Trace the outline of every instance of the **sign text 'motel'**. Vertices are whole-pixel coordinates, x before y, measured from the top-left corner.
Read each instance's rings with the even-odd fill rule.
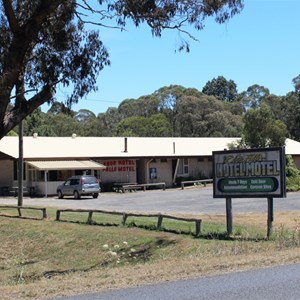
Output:
[[[268,197],[285,197],[285,178],[284,147],[278,148],[270,148],[246,150],[220,151],[213,152],[214,178],[214,197]]]

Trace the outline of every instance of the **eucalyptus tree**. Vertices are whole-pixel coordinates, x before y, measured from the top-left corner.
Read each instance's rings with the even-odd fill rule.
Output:
[[[71,109],[71,108],[66,106],[64,103],[56,101],[54,101],[51,106],[47,113],[58,114],[62,113],[67,115],[74,116],[76,112]]]
[[[248,87],[246,91],[242,92],[239,96],[239,100],[243,105],[245,110],[249,109],[250,108],[259,108],[264,98],[270,95],[269,89],[263,86],[257,84],[251,85],[253,86]]]
[[[50,133],[50,129],[48,130],[47,131],[44,125],[47,117],[46,114],[47,113],[42,112],[40,108],[38,108],[30,115],[25,119],[24,126],[24,135],[25,135],[29,136],[34,134],[35,133],[40,134],[38,135],[48,136],[48,134],[45,134],[45,130],[46,131]]]
[[[99,73],[104,67],[110,64],[109,55],[101,40],[97,26],[118,28],[123,31],[130,22],[137,26],[144,23],[150,26],[153,36],[160,37],[164,29],[171,29],[187,34],[187,40],[182,40],[179,50],[185,49],[189,51],[189,38],[195,39],[186,29],[186,24],[198,30],[202,30],[206,19],[214,16],[216,23],[224,23],[236,14],[240,13],[243,7],[243,0],[227,0],[219,1],[203,0],[199,1],[167,0],[163,1],[147,0],[99,0],[95,1],[83,0],[1,0],[0,6],[0,139],[16,126],[23,119],[44,103],[52,103],[55,99],[55,93],[59,84],[70,87],[70,93],[66,100],[67,107],[77,102],[90,92],[97,89],[96,80]],[[91,26],[87,29],[87,22]]]
[[[161,88],[154,93],[157,98],[159,102],[159,111],[164,114],[165,114],[169,121],[172,127],[172,136],[176,135],[176,127],[175,123],[176,115],[176,111],[177,99],[184,94],[185,89],[183,86],[177,85],[169,85],[171,86]]]
[[[177,101],[176,109],[175,126],[175,136],[185,137],[189,137],[206,136],[207,128],[207,124],[202,112],[206,105],[202,106],[202,104],[199,98],[191,96],[181,96]],[[208,103],[205,104],[209,105]]]
[[[197,137],[220,136],[239,136],[242,128],[242,117],[239,115],[234,115],[227,109],[228,107],[225,102],[212,96],[209,96],[201,93],[200,97],[190,96],[183,96],[178,99],[177,103],[176,122],[176,136],[185,136],[187,137],[192,136]]]
[[[244,126],[243,131],[241,145],[242,147],[251,148],[260,148],[267,147],[284,146],[288,134],[286,126],[283,122],[277,119],[276,118],[270,108],[266,104],[262,104],[260,108],[256,109],[250,108],[245,114],[243,118],[244,122]]]
[[[215,111],[209,114],[206,118],[207,136],[216,137],[240,137],[242,132],[243,125],[242,116],[236,115],[234,115],[230,112],[225,110],[223,111]]]
[[[217,98],[226,102],[232,102],[236,99],[238,94],[237,91],[237,87],[236,83],[232,80],[227,80],[225,77],[221,76],[216,77],[218,78],[213,78],[212,80],[207,82],[203,88],[202,91],[204,94],[209,95],[215,96]]]
[[[80,123],[82,124],[86,124],[96,119],[96,115],[91,110],[85,109],[81,109],[75,114],[74,119],[76,120]]]
[[[25,1],[3,0],[1,4],[0,27],[0,126],[0,138],[43,103],[53,101],[56,88],[58,84],[68,86],[72,85],[73,91],[67,100],[67,104],[75,103],[82,97],[96,88],[96,79],[99,72],[104,66],[109,64],[108,53],[100,40],[97,32],[92,30],[88,32],[84,30],[83,22],[74,22],[77,6],[76,1],[52,1],[48,0],[38,1],[29,0]],[[12,109],[7,110],[8,103],[12,104]]]
[[[295,90],[295,94],[296,92],[299,96],[300,94],[300,74],[294,78],[293,79],[292,81],[294,85]]]
[[[122,119],[119,113],[117,108],[109,107],[105,113],[100,113],[97,118],[98,120],[99,128],[101,129],[101,133],[99,130],[99,135],[97,136],[105,136],[107,137],[112,136],[116,136],[117,134],[117,128],[118,124]]]
[[[278,96],[271,94],[266,94],[261,97],[260,104],[266,104],[270,109],[273,113],[276,118],[284,123],[287,127],[288,132],[290,138],[300,141],[300,81],[300,77],[299,75],[292,80],[294,87],[294,91],[289,92],[284,96]]]
[[[118,107],[118,111],[121,117],[124,118],[136,116],[150,117],[151,115],[156,114],[159,112],[159,101],[155,95],[155,92],[154,94],[142,96],[137,99],[127,99],[121,102],[119,106]]]
[[[76,132],[81,136],[97,136],[102,132],[100,131],[99,130],[99,120],[95,114],[91,111],[87,109],[80,109],[79,111],[75,113],[74,118],[79,124],[79,131]]]
[[[299,95],[295,92],[291,92],[284,96],[280,97],[281,101],[281,110],[279,114],[279,118],[285,123],[287,127],[289,132],[290,138],[300,141],[300,99]]]
[[[44,122],[42,129],[46,127],[50,128],[50,132],[43,135],[48,136],[48,135],[53,136],[63,137],[70,136],[70,138],[73,134],[80,135],[81,131],[81,125],[76,119],[71,116],[62,113],[58,114],[49,114],[48,112],[46,120]]]
[[[158,106],[159,112],[163,113],[168,119],[172,127],[172,136],[177,136],[176,127],[176,120],[178,111],[177,106],[177,101],[183,96],[187,96],[196,97],[201,96],[201,92],[194,88],[186,88],[180,85],[169,85],[171,86],[166,86],[159,89],[152,94],[157,98],[158,102]]]
[[[149,117],[145,117],[139,116],[126,118],[119,123],[117,129],[117,136],[127,136],[150,137],[168,137],[172,135],[171,125],[164,114],[156,114]]]
[[[296,139],[296,140],[300,141],[300,75],[298,75],[291,81],[294,85],[294,91],[289,93],[283,98],[287,100],[289,110],[287,112],[288,117],[287,120],[287,125],[292,138]]]

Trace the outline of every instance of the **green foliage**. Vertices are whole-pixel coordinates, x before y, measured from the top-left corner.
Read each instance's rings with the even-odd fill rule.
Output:
[[[223,76],[219,76],[216,78],[214,78],[206,83],[202,90],[202,92],[206,94],[206,95],[210,95],[214,96],[219,99],[227,102],[231,102],[235,100],[236,99],[238,94],[237,91],[237,87],[236,83],[232,80],[226,80]]]
[[[54,101],[51,106],[47,113],[56,114],[62,113],[67,115],[74,116],[75,114],[75,112],[73,111],[63,103],[55,101]]]
[[[10,130],[12,131],[8,132],[7,136],[18,136],[18,135],[14,130]]]
[[[279,250],[280,249],[286,249],[294,247],[299,247],[300,245],[300,229],[292,231],[285,228],[283,224],[282,224],[279,229],[274,232],[275,239],[277,242]],[[298,227],[299,229],[299,225],[298,223]]]
[[[75,133],[81,136],[153,136],[206,137],[242,137],[241,142],[236,145],[229,145],[234,148],[264,147],[282,145],[288,135],[295,140],[300,139],[300,116],[299,99],[296,93],[289,93],[286,97],[268,94],[266,89],[257,85],[248,88],[248,94],[252,93],[258,106],[258,109],[249,109],[244,113],[242,100],[231,102],[225,102],[214,97],[206,95],[196,89],[176,85],[160,88],[160,89],[149,95],[142,96],[137,99],[126,99],[116,108],[112,107],[97,116],[91,111],[84,109],[77,112],[71,110],[61,103],[55,101],[46,114],[39,109],[26,118],[24,125],[24,135],[31,135],[35,132],[42,136],[64,136]]]
[[[296,191],[300,190],[300,172],[295,163],[291,155],[287,155],[286,158],[286,187],[287,191]]]
[[[118,124],[117,133],[118,136],[132,136],[153,137],[169,137],[171,134],[171,126],[167,119],[165,115],[161,114],[155,114],[148,118],[144,117],[130,117],[123,120]]]
[[[118,16],[117,21],[118,25],[124,27],[128,21],[132,21],[137,26],[145,23],[149,25],[154,36],[160,37],[163,29],[166,28],[175,28],[181,32],[185,32],[182,28],[187,23],[192,26],[197,30],[202,30],[204,26],[204,20],[209,17],[213,16],[216,22],[220,24],[227,21],[236,14],[240,12],[243,7],[243,1],[239,0],[231,1],[202,1],[200,5],[198,2],[192,1],[185,2],[181,1],[166,1],[128,0],[124,1],[108,1],[108,8]],[[179,49],[189,51],[189,44],[184,40],[179,48]]]
[[[295,77],[292,81],[294,85],[295,91],[299,96],[300,92],[300,73],[299,75]]]
[[[204,94],[199,94],[196,96],[188,96],[184,95],[179,98],[176,103],[175,128],[175,136],[191,137],[220,136],[239,136],[242,128],[242,121],[241,116],[233,115],[230,111],[230,106],[212,96],[208,96]]]
[[[231,261],[240,262],[236,267],[249,267],[283,263],[295,261],[299,256],[300,233],[297,221],[293,226],[282,226],[278,229],[274,228],[274,233],[271,239],[266,241],[264,237],[265,228],[256,226],[257,221],[261,220],[248,215],[236,222],[233,235],[228,236],[226,232],[226,226],[224,217],[203,215],[200,237],[196,238],[191,234],[195,229],[194,224],[176,220],[164,220],[162,229],[168,232],[154,231],[158,218],[129,217],[127,226],[120,226],[121,216],[96,213],[92,216],[95,223],[87,225],[87,213],[72,212],[67,216],[68,212],[63,212],[64,222],[55,221],[56,209],[47,208],[48,220],[38,221],[31,218],[40,217],[40,212],[36,212],[26,218],[13,218],[4,216],[16,216],[16,210],[1,208],[1,226],[0,237],[1,241],[0,280],[1,295],[3,299],[26,299],[55,298],[68,294],[73,294],[84,291],[95,290],[101,283],[101,288],[111,288],[112,283],[119,282],[123,285],[124,275],[131,276],[136,274],[131,270],[137,270],[144,274],[150,274],[156,281],[159,276],[168,276],[171,269],[175,269],[177,274],[182,271],[184,266],[186,274],[195,275],[195,262],[201,266],[201,272],[228,271],[232,269]],[[138,273],[136,277],[129,277],[134,283],[141,279]],[[278,255],[285,250],[289,250],[288,261],[286,256]],[[129,229],[131,221],[138,225]],[[224,257],[228,258],[229,263],[224,265]],[[288,214],[289,219],[296,215]],[[72,279],[76,284],[70,286]],[[268,260],[268,256],[275,259]]]
[[[59,84],[68,87],[71,92],[66,99],[66,105],[69,107],[91,92],[97,90],[96,81],[100,71],[106,66],[110,65],[109,55],[100,38],[99,31],[91,29],[115,27],[112,22],[123,31],[126,27],[128,22],[138,26],[144,23],[150,27],[153,35],[159,37],[164,29],[173,29],[183,33],[195,40],[195,38],[183,28],[188,24],[198,30],[203,29],[205,20],[214,16],[216,23],[224,23],[237,14],[243,9],[243,0],[216,1],[212,3],[205,1],[200,6],[198,2],[190,1],[186,3],[179,1],[140,1],[136,0],[102,1],[73,1],[60,0],[56,1],[44,0],[7,1],[0,2],[0,133],[0,139],[5,135],[42,104],[54,102],[54,95]],[[189,43],[183,40],[178,49],[189,51]],[[84,25],[93,23],[93,27]]]
[[[186,136],[240,136],[242,128],[241,110],[237,109],[238,103],[226,103],[211,96],[206,95],[196,89],[185,88],[181,86],[170,86],[161,88],[150,95],[142,96],[137,99],[126,99],[120,104],[118,108],[109,108],[106,112],[96,116],[93,112],[83,109],[78,112],[68,110],[65,106],[55,102],[46,114],[39,111],[36,112],[26,119],[26,126],[25,135],[30,135],[36,131],[39,135],[52,136],[63,136],[72,134],[71,132],[76,133],[81,136],[132,136],[155,137]],[[62,121],[66,123],[62,129]]]
[[[286,96],[281,98],[281,105],[280,110],[282,112],[277,114],[279,115],[281,120],[286,124],[291,138],[300,141],[300,97],[297,93],[293,92],[291,92],[286,95]]]
[[[268,89],[262,86],[256,84],[251,86],[246,90],[247,91],[241,93],[239,96],[239,101],[241,101],[242,102],[245,109],[246,110],[250,108],[259,108],[263,99],[270,94]]]
[[[241,143],[239,144],[243,147],[248,148],[259,148],[281,146],[285,146],[285,141],[287,137],[287,132],[286,125],[282,121],[276,120],[271,110],[267,105],[263,104],[259,109],[249,109],[245,114],[243,118],[244,122],[244,126]]]

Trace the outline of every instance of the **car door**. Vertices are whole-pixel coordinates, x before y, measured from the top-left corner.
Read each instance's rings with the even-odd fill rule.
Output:
[[[62,189],[62,193],[65,195],[72,195],[71,192],[71,180],[69,179],[67,180],[66,180],[64,184]]]
[[[79,178],[72,178],[70,182],[70,191],[69,195],[74,195],[74,191],[77,190],[79,193],[80,188],[79,184],[80,180]]]

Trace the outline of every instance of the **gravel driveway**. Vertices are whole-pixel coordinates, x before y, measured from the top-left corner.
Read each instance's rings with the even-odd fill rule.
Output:
[[[213,198],[212,187],[205,188],[169,189],[164,191],[160,190],[130,192],[122,193],[103,193],[96,199],[89,197],[83,197],[75,201],[72,197],[62,199],[58,199],[57,196],[49,198],[28,198],[24,197],[23,204],[45,207],[70,208],[95,209],[114,211],[149,212],[171,213],[206,214],[226,214],[225,203],[225,199],[221,198]],[[255,212],[267,212],[267,198],[241,198],[243,199],[235,198],[232,201],[233,213]],[[274,211],[300,211],[300,191],[293,193],[288,193],[287,198],[274,198]],[[0,204],[6,204],[17,205],[17,198],[13,197],[1,197]]]

